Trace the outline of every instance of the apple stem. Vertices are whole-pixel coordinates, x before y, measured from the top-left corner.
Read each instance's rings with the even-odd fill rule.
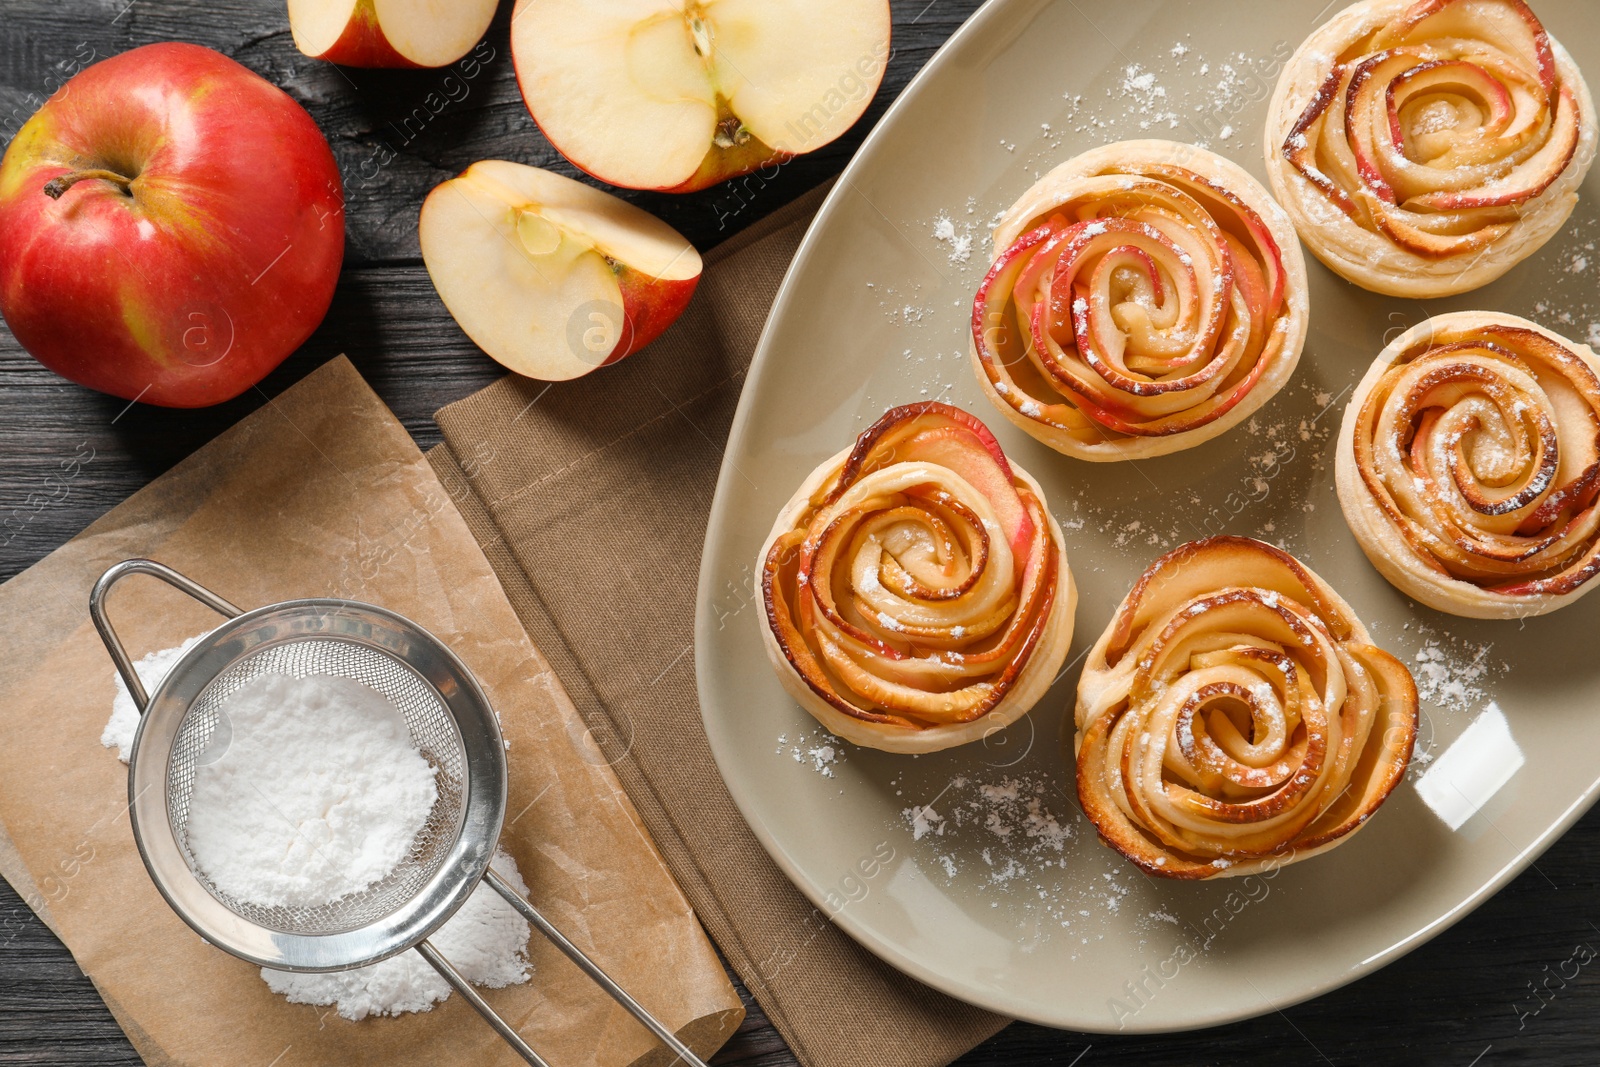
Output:
[[[58,199],[71,187],[81,181],[91,179],[99,179],[111,182],[119,187],[123,192],[131,194],[131,183],[133,179],[109,170],[101,169],[87,169],[69,173],[50,180],[44,187],[44,193],[54,199]]]

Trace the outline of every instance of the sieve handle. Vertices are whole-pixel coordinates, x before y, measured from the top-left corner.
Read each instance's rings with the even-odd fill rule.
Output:
[[[148,695],[131,661],[106,612],[106,601],[113,586],[129,574],[144,574],[159,578],[227,618],[233,618],[243,613],[240,609],[173,569],[149,559],[135,558],[115,564],[102,575],[91,591],[89,608],[91,617],[139,712],[143,714],[148,704]]]
[[[539,1056],[504,1019],[500,1017],[484,999],[428,940],[424,939],[414,946],[416,952],[424,958],[489,1024],[518,1055],[533,1067],[549,1067],[546,1061]]]
[[[694,1067],[708,1067],[680,1039],[624,990],[490,867],[483,880],[494,889],[526,919],[617,1002],[658,1038],[684,1063]]]

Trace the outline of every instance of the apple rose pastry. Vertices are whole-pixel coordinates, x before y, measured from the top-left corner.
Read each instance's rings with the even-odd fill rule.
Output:
[[[1305,267],[1291,224],[1258,183],[1235,164],[1194,146],[1150,140],[1107,145],[1074,158],[1043,177],[1005,215],[993,234],[997,258],[977,294],[973,315],[973,355],[981,386],[1008,419],[1056,450],[1081,459],[1105,461],[1144,458],[1193,447],[1246,419],[1286,383],[1300,355],[1307,324]]]
[[[760,555],[767,650],[786,689],[830,731],[856,744],[894,752],[930,752],[977,739],[1024,716],[1053,682],[1070,644],[1076,595],[1059,530],[1034,479],[1009,461],[986,426],[967,412],[941,403],[926,402],[893,409],[809,477],[781,512]]]
[[[1221,535],[1182,546],[1158,560],[1142,575],[1087,658],[1077,695],[1076,742],[1079,801],[1103,839],[1151,875],[1190,879],[1247,874],[1297,861],[1336,845],[1362,826],[1400,780],[1410,757],[1417,725],[1418,697],[1412,678],[1400,660],[1376,647],[1350,608],[1323,580],[1289,555],[1256,540]]]
[[[1600,365],[1592,351],[1519,317],[1485,311],[1441,315],[1400,336],[1380,354],[1359,385],[1344,415],[1336,457],[1336,485],[1345,517],[1367,556],[1385,577],[1408,596],[1441,611],[1474,618],[1518,618],[1550,612],[1588,592],[1600,567]]]
[[[1596,149],[1594,102],[1573,60],[1522,0],[1365,0],[1342,11],[1305,41],[1284,68],[1269,110],[1265,141],[1271,186],[1311,250],[1336,273],[1367,289],[1396,296],[1430,298],[1472,290],[1498,277],[1544,244],[1568,219]]]

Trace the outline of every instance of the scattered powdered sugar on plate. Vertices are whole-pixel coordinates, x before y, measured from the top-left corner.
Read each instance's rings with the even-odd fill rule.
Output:
[[[1580,343],[1600,348],[1600,302],[1593,279],[1600,266],[1600,217],[1577,213],[1551,245],[1550,253],[1532,262],[1533,269],[1543,272],[1543,276],[1529,280],[1528,290],[1554,294],[1554,299],[1536,301],[1527,317]]]
[[[1184,503],[1185,508],[1152,510],[1147,499],[1125,496],[1070,495],[1052,502],[1063,531],[1097,533],[1096,553],[1083,553],[1072,561],[1075,569],[1098,573],[1117,553],[1144,566],[1158,555],[1190,541],[1217,533],[1249,533],[1288,551],[1300,550],[1295,542],[1302,531],[1283,521],[1283,500],[1298,499],[1300,513],[1312,513],[1317,506],[1308,493],[1310,480],[1331,469],[1342,400],[1349,390],[1334,393],[1306,381],[1284,387],[1277,403],[1252,416],[1227,439],[1245,446],[1239,462],[1215,469],[1216,478],[1204,485],[1170,485],[1156,472],[1148,483],[1154,491]]]
[[[1456,634],[1440,631],[1422,622],[1407,622],[1402,628],[1415,634],[1420,643],[1408,665],[1417,684],[1419,695],[1424,701],[1451,712],[1467,713],[1476,709],[1487,697],[1486,685],[1493,675],[1505,675],[1510,670],[1507,664],[1491,661],[1492,642],[1475,643]]]
[[[921,298],[921,284],[913,284],[909,293],[902,292],[892,285],[880,285],[867,281],[867,288],[880,297],[877,304],[892,324],[899,326],[920,325],[932,318],[934,310],[931,306],[914,302]]]
[[[842,740],[819,726],[813,729],[794,732],[792,739],[789,732],[781,733],[776,740],[775,754],[788,753],[794,762],[807,766],[823,777],[834,778],[836,765],[847,761],[846,747]]]
[[[948,256],[950,263],[963,264],[971,259],[974,238],[973,225],[968,221],[959,231],[956,224],[947,213],[941,213],[935,220],[932,232],[934,239],[948,245]]]
[[[1130,64],[1124,69],[1119,88],[1121,97],[1132,102],[1133,109],[1138,113],[1137,123],[1141,130],[1147,130],[1153,125],[1163,124],[1170,128],[1176,128],[1179,122],[1177,113],[1167,108],[1168,91],[1164,85],[1158,84],[1156,74],[1137,64]]]
[[[385,695],[353,679],[323,675],[297,677],[267,673],[252,680],[227,696],[220,709],[217,736],[229,728],[225,750],[213,762],[196,761],[186,841],[196,867],[225,895],[262,907],[316,907],[362,890],[386,877],[407,857],[438,796],[434,768],[415,746],[404,718]]]
[[[1408,781],[1413,781],[1420,776],[1437,756],[1438,740],[1432,719],[1425,708],[1419,709],[1417,733],[1414,740],[1412,754],[1405,771],[1405,776]]]
[[[952,835],[970,826],[984,832],[964,835],[985,842],[980,857],[989,869],[985,877],[989,883],[999,885],[1044,868],[1065,867],[1065,844],[1076,834],[1073,826],[1063,823],[1049,806],[1052,791],[1041,774],[1005,775],[995,781],[983,782],[963,776],[955,777],[933,802],[903,809],[902,816],[915,841]],[[939,857],[946,871],[960,868],[953,854]]]
[[[298,974],[263,968],[260,975],[270,989],[293,1003],[335,1007],[340,1016],[356,1022],[370,1015],[393,1015],[431,1010],[432,1005],[449,997],[451,990],[442,977],[418,953],[407,951],[376,964],[348,971],[320,974]],[[527,982],[532,967],[525,953],[531,930],[525,920],[493,889],[481,883],[458,912],[428,940],[474,985],[496,989]],[[524,897],[529,892],[514,860],[502,850],[496,850],[492,868]]]
[[[1093,829],[1058,782],[1055,770],[1010,767],[983,774],[960,774],[933,790],[927,802],[901,808],[899,828],[911,838],[911,851],[926,864],[929,877],[950,884],[961,883],[990,898],[989,908],[1004,910],[1016,922],[1019,947],[1029,952],[1052,936],[1065,936],[1081,944],[1104,939],[1111,930],[1131,930],[1139,939],[1178,920],[1156,902],[1149,884],[1132,865],[1101,846]],[[889,783],[902,796],[910,787],[898,776]]]
[[[1243,135],[1258,128],[1260,114],[1290,53],[1287,43],[1279,43],[1270,54],[1255,55],[1239,51],[1209,57],[1181,39],[1159,54],[1126,61],[1111,70],[1104,83],[1103,101],[1088,99],[1080,92],[1066,91],[1062,96],[1069,106],[1062,120],[1045,128],[1052,148],[1061,146],[1056,131],[1064,129],[1081,134],[1095,134],[1110,142],[1138,136],[1165,137],[1199,145],[1204,148],[1239,147]]]
[[[126,764],[130,757],[140,717],[139,711],[119,671],[113,670],[115,686],[111,715],[102,733],[101,743],[104,747],[116,749],[120,760]],[[170,670],[207,632],[190,637],[178,646],[149,653],[134,663],[135,672],[143,684],[147,694],[154,691]]]

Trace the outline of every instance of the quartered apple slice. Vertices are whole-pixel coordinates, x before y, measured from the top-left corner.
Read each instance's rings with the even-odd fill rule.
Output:
[[[698,282],[703,263],[693,246],[673,229],[641,209],[584,184],[538,168],[505,161],[482,161],[434,189],[423,205],[418,230],[424,261],[439,295],[460,326],[487,354],[512,371],[540,380],[568,380],[617,361],[649,343],[683,312]]]
[[[617,186],[686,192],[701,189],[776,161],[818,149],[849,129],[864,112],[882,78],[889,52],[891,28],[888,0],[607,0],[519,0],[512,24],[511,48],[521,90],[531,114],[549,139],[576,167]]]
[[[295,44],[305,55],[349,66],[366,67],[438,67],[452,63],[464,56],[484,35],[495,13],[498,0],[288,0],[289,20]]]

